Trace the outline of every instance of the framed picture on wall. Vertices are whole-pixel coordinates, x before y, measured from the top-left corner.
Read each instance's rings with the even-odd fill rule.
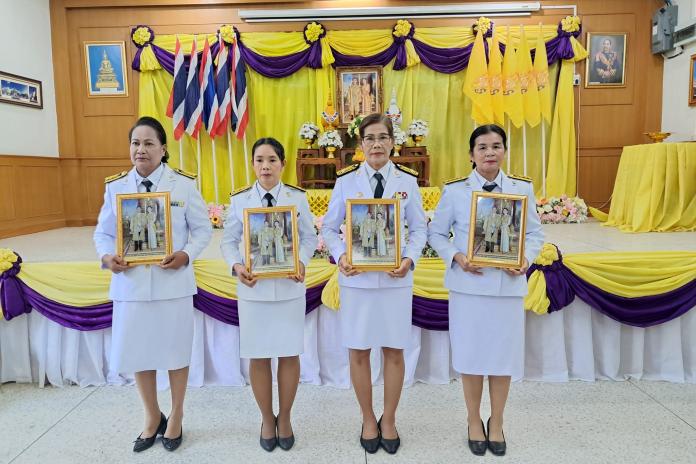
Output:
[[[85,66],[88,91],[88,97],[128,97],[127,69],[125,57],[125,43],[121,40],[111,42],[84,42]]]
[[[116,194],[117,208],[117,229],[116,252],[130,264],[141,264],[158,263],[172,252],[171,213],[170,192],[153,192],[149,193],[125,194]]]
[[[624,87],[626,78],[625,73],[626,53],[627,33],[587,33],[587,45],[589,54],[586,60],[585,87],[590,88],[617,87]]]
[[[40,81],[8,73],[0,71],[0,102],[43,109],[43,100],[42,85]]]
[[[364,67],[336,67],[336,102],[338,102],[339,122],[339,127],[348,127],[355,117],[368,115],[375,112],[382,112],[383,99],[382,66],[366,66]]]
[[[245,245],[245,263],[248,271],[258,278],[288,277],[298,275],[300,271],[299,264],[299,242],[296,206],[278,206],[275,207],[248,208],[244,210],[244,217],[243,226]]]
[[[514,268],[521,268],[524,262],[524,240],[526,229],[527,196],[522,195],[482,192],[473,192],[472,200],[467,258],[474,265],[485,267]]]
[[[691,55],[690,59],[689,74],[690,72],[689,85],[689,94],[688,103],[690,107],[696,105],[696,54]]]

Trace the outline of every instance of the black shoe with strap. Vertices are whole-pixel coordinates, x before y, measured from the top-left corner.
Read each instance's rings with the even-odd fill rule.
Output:
[[[379,426],[378,429],[378,433],[375,438],[367,439],[363,438],[362,433],[364,428],[364,423],[361,429],[360,439],[360,443],[367,453],[372,454],[376,453],[380,446],[380,439],[381,437],[379,431]]]
[[[380,445],[387,453],[391,454],[395,454],[398,450],[400,446],[400,438],[397,431],[397,437],[394,439],[388,439],[384,438],[381,429],[381,422],[382,418],[381,416],[378,422],[378,427],[380,434],[379,433],[380,439]]]
[[[166,437],[162,436],[162,441],[163,447],[167,450],[171,452],[176,450],[181,444],[183,440],[183,425],[182,427],[179,436],[171,439]]]
[[[162,435],[165,433],[167,426],[167,420],[163,413],[161,413],[160,422],[153,436],[145,438],[142,437],[142,432],[140,435],[134,442],[133,451],[136,452],[141,452],[153,446],[154,442],[155,442],[158,435]]]

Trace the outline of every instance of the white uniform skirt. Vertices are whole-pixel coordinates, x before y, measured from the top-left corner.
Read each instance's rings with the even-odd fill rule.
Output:
[[[173,299],[152,301],[113,301],[111,364],[116,372],[128,374],[148,370],[176,370],[190,365],[193,339],[193,300],[191,296]]]
[[[489,296],[473,295],[449,291],[449,330],[452,352],[452,363],[455,370],[461,374],[482,375],[493,375],[521,377],[523,372],[524,354],[524,334],[525,330],[523,297]]]
[[[378,348],[385,347],[403,349],[407,346],[411,335],[412,317],[412,287],[382,288],[360,288],[340,286],[340,308],[339,312],[343,347],[358,349]]]
[[[240,358],[267,358],[297,356],[303,353],[304,347],[304,328],[306,305],[306,299],[304,295],[302,297],[281,301],[260,301],[238,300],[239,327],[240,333]]]

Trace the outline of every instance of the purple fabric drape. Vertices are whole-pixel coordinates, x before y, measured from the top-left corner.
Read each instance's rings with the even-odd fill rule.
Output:
[[[173,76],[174,69],[175,55],[172,53],[154,44],[150,44],[154,54],[160,64],[164,70]],[[132,62],[132,68],[137,71],[140,71],[140,56],[143,49],[139,47]],[[216,57],[220,47],[218,41],[210,46],[211,50],[211,54],[213,59]],[[184,65],[187,70],[190,62],[190,54],[184,54]],[[197,52],[199,64],[201,61],[202,51]]]
[[[25,299],[22,287],[22,283],[16,276],[20,271],[22,259],[18,254],[17,259],[11,268],[0,274],[0,305],[3,309],[4,317],[9,320],[22,314],[31,312],[31,305]]]
[[[425,329],[440,331],[445,331],[449,330],[449,325],[448,310],[449,300],[439,300],[424,298],[425,297],[414,296],[412,302],[412,325]]]
[[[365,57],[354,55],[346,55],[339,52],[332,47],[332,52],[335,59],[333,66],[372,66],[376,65],[385,66],[395,57],[400,46],[398,43],[394,42],[386,49],[379,53]],[[403,59],[405,60],[405,53]]]
[[[576,296],[596,310],[621,323],[642,328],[658,325],[676,318],[684,314],[696,305],[696,279],[674,290],[661,294],[642,297],[628,298],[609,293],[585,281],[576,275],[564,265],[560,251],[558,251],[559,259],[550,265],[546,266],[532,265],[527,272],[528,279],[535,270],[542,271],[546,280],[547,294],[550,301],[549,313],[560,310],[570,304]]]

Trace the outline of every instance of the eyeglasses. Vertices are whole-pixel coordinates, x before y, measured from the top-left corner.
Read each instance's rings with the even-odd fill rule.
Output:
[[[391,140],[391,137],[387,135],[381,135],[377,137],[376,137],[372,135],[368,135],[363,138],[363,142],[367,144],[368,145],[373,145],[377,142],[378,142],[383,145],[387,143],[387,142]]]

